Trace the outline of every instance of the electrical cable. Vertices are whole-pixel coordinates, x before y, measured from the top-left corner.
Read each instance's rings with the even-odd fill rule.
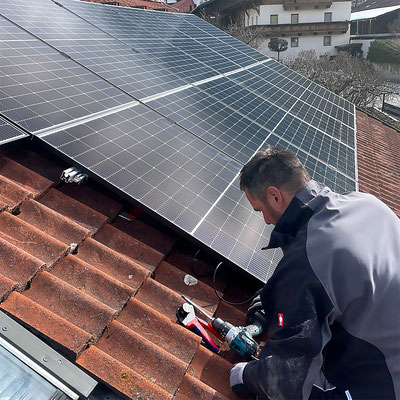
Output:
[[[217,272],[220,267],[220,266],[224,263],[220,262],[215,269],[213,275],[213,288],[216,295],[220,300],[230,305],[242,305],[247,303],[254,299],[257,295],[257,292],[251,297],[248,299],[244,301],[240,302],[230,302],[222,298],[218,293],[216,289],[216,278]]]
[[[200,251],[200,249],[198,249],[192,259],[191,266],[191,270],[194,275],[200,278],[211,276],[212,276],[213,273],[210,268],[209,271],[206,273],[202,273],[204,274],[199,273],[194,270],[194,262],[197,261],[197,256],[199,255]]]

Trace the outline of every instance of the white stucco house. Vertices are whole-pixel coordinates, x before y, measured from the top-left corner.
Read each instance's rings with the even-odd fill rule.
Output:
[[[320,0],[210,0],[196,7],[195,12],[201,16],[202,14],[213,15],[223,24],[234,23],[252,29],[261,29],[262,40],[258,50],[268,56],[276,58],[278,53],[269,51],[268,44],[271,38],[281,38],[288,41],[288,50],[280,54],[281,59],[296,57],[301,50],[315,50],[318,55],[326,54],[333,55],[337,54],[336,46],[348,45],[350,36],[349,26],[351,14],[351,1]]]

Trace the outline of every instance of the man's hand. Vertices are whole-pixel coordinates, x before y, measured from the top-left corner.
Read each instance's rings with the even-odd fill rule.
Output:
[[[260,296],[261,290],[257,291],[257,295],[252,301],[247,311],[246,319],[246,323],[247,325],[252,324],[254,320],[254,316],[256,312],[264,309],[261,300]]]
[[[230,376],[230,386],[232,391],[236,394],[240,396],[246,396],[250,394],[246,387],[245,386],[243,380],[243,376],[244,370],[247,364],[246,362],[242,362],[237,364],[231,369]]]

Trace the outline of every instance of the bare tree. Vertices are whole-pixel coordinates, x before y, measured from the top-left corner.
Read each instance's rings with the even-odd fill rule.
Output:
[[[288,62],[288,66],[310,79],[331,91],[346,98],[357,106],[363,108],[372,107],[377,102],[382,99],[383,94],[389,95],[397,92],[395,85],[387,80],[383,73],[375,68],[372,63],[361,58],[356,58],[345,52],[340,52],[336,57],[332,59],[328,56],[318,58],[314,50],[301,52],[297,58]]]
[[[279,62],[279,57],[281,52],[286,51],[288,48],[288,43],[285,39],[281,39],[273,38],[269,41],[268,46],[268,47],[271,51],[279,53],[278,54],[278,60]]]
[[[259,47],[262,37],[263,31],[261,27],[257,26],[245,27],[234,23],[227,26],[220,28],[227,33],[246,44],[256,49]]]

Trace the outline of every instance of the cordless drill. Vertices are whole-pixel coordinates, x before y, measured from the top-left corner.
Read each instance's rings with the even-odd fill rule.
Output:
[[[226,322],[219,318],[215,318],[211,320],[211,325],[228,344],[232,350],[236,352],[246,360],[257,357],[259,350],[259,344],[252,338],[254,337],[262,333],[262,332],[266,322],[264,313],[258,312],[254,315],[254,320],[252,324],[245,327],[237,327],[228,322]]]
[[[266,324],[266,321],[264,312],[256,312],[252,320],[252,324],[245,327],[240,326],[238,327],[226,322],[219,318],[214,318],[192,301],[185,296],[182,296],[186,301],[206,316],[211,321],[207,324],[199,318],[195,319],[206,329],[214,334],[223,341],[227,342],[230,348],[236,352],[247,361],[257,357],[259,350],[259,344],[252,338],[262,333],[263,328]],[[177,316],[179,321],[189,328],[188,321],[192,322],[194,317],[193,311],[186,311],[184,305],[178,309]],[[201,329],[199,325],[196,332],[202,336],[207,346],[214,351],[218,351],[218,347],[213,342],[211,338],[203,331],[199,333]],[[189,313],[193,314],[185,320]]]

